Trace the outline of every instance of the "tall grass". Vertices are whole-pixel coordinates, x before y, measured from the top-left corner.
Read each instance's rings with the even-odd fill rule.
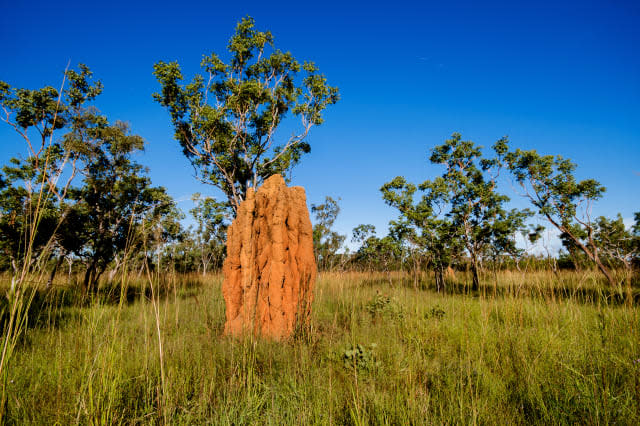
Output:
[[[78,424],[130,423],[227,424],[280,424],[553,423],[603,423],[636,424],[640,423],[640,317],[637,307],[622,303],[614,295],[595,290],[603,286],[589,273],[563,273],[560,279],[551,273],[523,275],[505,271],[487,278],[479,294],[465,294],[460,274],[449,285],[450,293],[437,294],[425,275],[417,289],[409,277],[384,275],[363,273],[329,273],[321,275],[316,286],[312,331],[283,343],[247,339],[239,341],[223,336],[224,314],[220,276],[148,276],[148,280],[130,280],[125,298],[114,298],[123,288],[103,284],[90,306],[76,306],[72,290],[59,283],[42,299],[40,315],[16,346],[12,368],[8,372],[6,421],[15,423]]]

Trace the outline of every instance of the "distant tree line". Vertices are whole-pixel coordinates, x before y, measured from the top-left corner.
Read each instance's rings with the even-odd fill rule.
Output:
[[[110,122],[93,104],[104,88],[86,65],[65,72],[61,90],[49,86],[35,90],[18,88],[0,81],[1,118],[23,138],[27,151],[26,158],[14,158],[0,170],[0,271],[10,271],[12,291],[29,280],[30,274],[50,274],[47,281],[50,285],[65,264],[70,276],[82,272],[80,282],[85,293],[92,291],[105,273],[110,280],[125,269],[140,274],[161,270],[205,273],[219,269],[223,261],[227,227],[247,192],[275,173],[286,175],[311,148],[307,138],[311,128],[323,124],[323,109],[339,100],[338,89],[330,86],[313,62],[299,63],[291,54],[275,48],[272,33],[256,31],[254,20],[248,16],[238,23],[228,45],[229,61],[213,52],[200,63],[205,75],[197,74],[189,84],[182,84],[183,76],[178,62],[158,62],[153,69],[162,89],[152,97],[168,110],[177,141],[196,171],[199,179],[218,188],[227,198],[221,201],[194,193],[194,207],[190,212],[194,225],[185,229],[182,221],[185,217],[163,187],[153,187],[145,167],[134,159],[144,148],[144,139],[131,133],[128,123],[118,121]],[[275,132],[286,117],[298,119],[299,129],[281,142]],[[325,241],[328,250],[337,243]]]
[[[463,141],[460,134],[454,133],[450,139],[431,150],[430,163],[443,165],[443,175],[416,185],[399,176],[380,187],[384,201],[398,210],[399,217],[390,223],[388,236],[377,239],[372,225],[361,225],[354,229],[354,238],[361,246],[352,258],[358,264],[387,270],[391,261],[397,269],[403,265],[418,272],[427,267],[433,271],[437,289],[444,287],[444,271],[453,266],[469,268],[472,274],[472,289],[477,290],[479,283],[479,271],[483,265],[520,268],[521,264],[538,267],[542,264],[552,268],[597,268],[612,287],[621,284],[612,271],[621,269],[625,280],[629,280],[633,271],[640,264],[640,213],[635,214],[633,227],[626,227],[621,216],[611,219],[602,216],[591,218],[591,205],[603,195],[605,188],[594,179],[577,181],[574,174],[576,164],[559,156],[541,155],[535,151],[511,150],[507,138],[502,138],[493,145],[493,157],[483,155],[481,147],[470,141]],[[547,251],[547,256],[535,256],[530,253],[531,247],[542,239],[545,226],[530,221],[536,215],[559,233],[564,250],[556,257]],[[509,198],[499,191],[499,176],[501,171],[518,184],[532,209],[505,209]]]
[[[110,121],[94,104],[104,88],[85,64],[65,72],[61,90],[49,86],[31,91],[0,82],[0,118],[24,140],[28,156],[12,158],[0,171],[0,271],[9,271],[13,285],[35,271],[48,274],[49,285],[64,268],[89,293],[104,276],[111,281],[124,270],[139,274],[162,271],[206,273],[220,269],[224,259],[226,231],[247,191],[277,172],[286,176],[311,148],[308,139],[310,129],[323,123],[322,111],[339,100],[339,93],[310,61],[300,64],[290,53],[275,49],[272,33],[256,31],[252,18],[241,19],[228,45],[228,62],[214,52],[202,59],[203,74],[196,74],[187,85],[178,62],[158,62],[153,69],[161,90],[152,97],[167,110],[175,131],[175,138],[200,180],[222,190],[224,201],[194,193],[190,228],[182,225],[186,216],[162,187],[153,186],[146,168],[135,160],[146,144],[124,121]],[[358,248],[350,251],[345,245],[348,237],[333,230],[340,211],[339,198],[326,197],[324,203],[311,205],[314,245],[319,269],[404,270],[418,277],[424,270],[432,272],[438,290],[445,287],[447,270],[463,268],[471,273],[471,290],[478,290],[481,272],[487,268],[597,268],[611,287],[619,284],[618,269],[629,281],[640,260],[640,213],[636,213],[634,226],[626,227],[621,216],[591,218],[591,207],[606,191],[596,179],[576,180],[574,163],[559,156],[537,154],[535,150],[512,149],[507,138],[498,139],[489,156],[480,146],[456,134],[431,150],[428,160],[443,169],[438,177],[415,184],[400,175],[380,187],[382,199],[399,212],[383,238],[372,225],[362,224],[355,228],[350,242]],[[564,249],[560,256],[532,254],[531,248],[543,241],[546,228],[559,234]],[[529,209],[508,209],[509,199],[500,186],[510,179],[529,202]],[[300,127],[279,143],[277,128],[287,118]]]
[[[29,154],[27,158],[13,158],[0,169],[0,270],[10,271],[14,278],[28,271],[47,271],[49,285],[64,266],[74,274],[82,270],[81,286],[86,291],[90,291],[107,270],[111,279],[124,266],[137,269],[158,267],[161,256],[170,260],[170,267],[185,271],[206,271],[220,267],[224,254],[225,231],[230,217],[228,205],[206,197],[194,196],[195,207],[190,211],[197,226],[186,230],[180,222],[184,216],[164,188],[152,185],[145,168],[134,159],[135,154],[144,149],[144,140],[139,136],[131,134],[128,124],[118,121],[111,123],[92,103],[103,91],[102,83],[93,80],[89,67],[80,64],[79,69],[65,71],[65,86],[61,92],[50,86],[35,90],[16,88],[0,81],[0,102],[3,120],[23,138]]]

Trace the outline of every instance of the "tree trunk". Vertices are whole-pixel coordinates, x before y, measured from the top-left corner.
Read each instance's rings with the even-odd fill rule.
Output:
[[[83,295],[83,298],[88,294],[89,290],[89,286],[92,279],[93,271],[93,264],[91,264],[87,269],[85,272],[83,283],[82,291]]]
[[[601,261],[597,253],[597,250],[590,237],[591,245],[593,250],[590,250],[577,238],[567,229],[565,227],[558,224],[552,219],[547,215],[547,219],[555,226],[561,231],[566,233],[574,242],[587,256],[591,260],[596,264],[598,268],[605,276],[608,282],[611,287],[615,287],[617,283],[613,277],[610,272]]]
[[[51,287],[56,274],[57,270],[61,265],[64,260],[64,256],[61,255],[56,262],[52,270],[46,286],[47,289]]]
[[[67,259],[67,262],[69,266],[68,275],[68,281],[70,284],[71,280],[72,270],[73,260],[70,255]]]
[[[479,289],[479,278],[477,261],[474,256],[473,258],[472,256],[472,275],[473,279],[472,286],[472,291],[478,291]]]
[[[97,269],[96,271],[97,262],[94,258],[87,268],[84,278],[83,283],[83,297],[87,295],[89,292],[93,291],[93,285],[96,280]]]
[[[115,258],[115,265],[111,270],[108,275],[108,278],[109,282],[112,282],[115,276],[120,268],[122,264],[122,263],[121,259],[117,256]]]
[[[434,268],[434,272],[436,285],[436,289],[438,293],[442,290],[444,290],[445,285],[444,282],[443,273],[443,269],[442,265],[439,265]]]
[[[605,276],[609,284],[609,285],[613,287],[617,285],[616,281],[615,280],[608,269],[607,269],[601,261],[598,256],[595,256],[595,261],[597,265],[600,270]]]
[[[139,280],[142,275],[146,262],[146,255],[145,257],[141,263],[139,270],[137,276]]]

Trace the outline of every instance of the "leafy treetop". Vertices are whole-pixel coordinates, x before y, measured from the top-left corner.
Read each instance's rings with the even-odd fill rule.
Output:
[[[161,91],[153,95],[154,99],[168,109],[175,129],[175,137],[201,180],[220,188],[226,195],[235,213],[250,187],[256,187],[269,176],[278,173],[284,174],[297,164],[304,153],[310,152],[310,146],[306,139],[312,126],[323,124],[322,112],[328,105],[335,104],[339,98],[338,89],[329,85],[314,63],[305,61],[302,65],[289,53],[274,49],[274,38],[270,32],[256,31],[253,18],[247,17],[238,23],[227,47],[231,57],[227,64],[215,53],[203,57],[201,65],[205,75],[197,74],[189,84],[183,84],[183,75],[178,62],[159,62],[154,65],[154,74],[161,85]],[[287,139],[277,143],[276,130],[289,112],[300,120],[301,127]]]

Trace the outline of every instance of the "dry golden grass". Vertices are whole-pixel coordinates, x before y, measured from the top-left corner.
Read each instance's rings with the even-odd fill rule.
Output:
[[[618,293],[604,290],[597,274],[564,272],[557,276],[549,272],[511,273],[486,274],[479,294],[466,293],[464,274],[458,273],[447,294],[434,292],[425,273],[416,287],[412,277],[399,273],[322,273],[316,287],[312,329],[289,342],[237,341],[221,335],[225,316],[218,275],[153,277],[153,282],[130,279],[127,303],[115,304],[119,290],[105,287],[89,306],[76,306],[73,292],[60,282],[47,295],[34,299],[39,311],[16,348],[8,379],[7,421],[17,423],[61,423],[293,424],[550,423],[640,423],[640,314],[636,305],[626,305]],[[154,285],[155,307],[148,288]]]

